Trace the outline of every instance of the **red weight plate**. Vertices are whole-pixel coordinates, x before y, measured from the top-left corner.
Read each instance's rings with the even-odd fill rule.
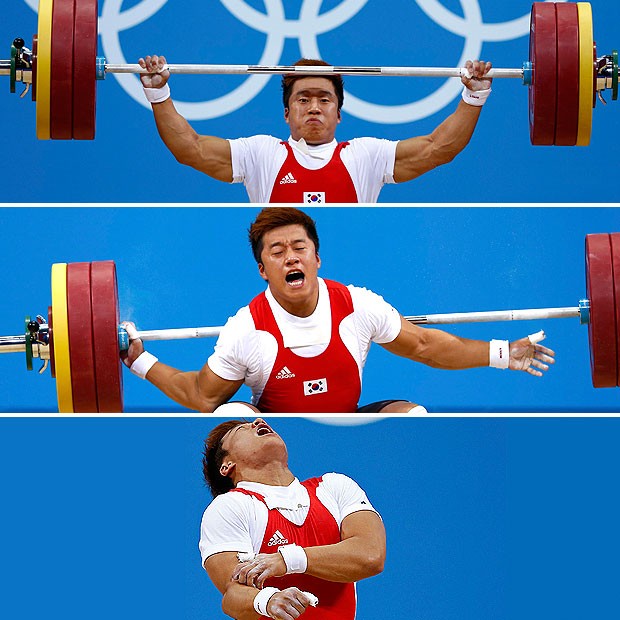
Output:
[[[123,411],[122,380],[122,365],[119,352],[118,337],[119,314],[117,285],[115,265],[113,261],[91,262],[91,292],[92,314],[98,406],[98,411],[109,413]]]
[[[69,338],[70,344],[71,379],[73,402],[73,412],[78,413],[89,413],[98,411],[93,344],[91,303],[91,288],[90,263],[69,263],[67,267],[67,299]]]
[[[51,377],[54,378],[56,377],[55,370],[54,351],[53,340],[53,318],[52,307],[48,305],[48,338],[50,361],[49,359]]]
[[[39,37],[35,34],[32,41],[32,51],[31,62],[32,70],[31,74],[32,78],[31,89],[31,93],[32,101],[36,101],[36,88],[37,66],[38,39]]]
[[[579,21],[577,7],[575,3],[558,3],[555,5],[557,22],[557,91],[555,137],[554,144],[562,146],[575,146],[577,139],[577,131],[579,116]]]
[[[620,386],[620,233],[611,233],[610,238],[612,254],[612,259],[614,283],[615,305],[616,339],[617,357],[617,385]]]
[[[530,140],[533,145],[552,145],[555,139],[557,74],[556,30],[556,11],[553,3],[545,3],[537,2],[532,5],[530,28],[530,61],[532,65],[532,83],[529,87],[529,110]]]
[[[590,322],[588,326],[592,377],[594,387],[615,387],[617,382],[617,358],[615,304],[613,269],[610,237],[608,233],[603,234],[591,234],[586,236],[586,280],[587,294],[590,301]]]
[[[73,82],[73,139],[90,140],[94,139],[95,133],[96,101],[96,64],[98,37],[98,5],[97,0],[75,0],[75,8]]]
[[[73,78],[74,8],[74,0],[54,0],[52,12],[51,70],[50,91],[50,138],[55,139],[72,139]]]

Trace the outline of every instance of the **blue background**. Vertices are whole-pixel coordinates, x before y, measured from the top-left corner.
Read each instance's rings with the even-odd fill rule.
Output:
[[[359,620],[377,619],[387,613],[394,619],[488,620],[618,618],[618,523],[620,512],[617,490],[619,419],[465,419],[392,419],[356,427],[329,427],[305,420],[275,419],[270,421],[288,443],[291,469],[301,479],[335,470],[356,478],[384,519],[388,536],[388,557],[384,573],[358,584]],[[3,538],[1,617],[5,618],[124,619],[137,618],[199,620],[222,620],[219,595],[200,566],[198,547],[200,515],[211,498],[202,483],[200,462],[203,439],[219,419],[77,419],[68,417],[52,419],[0,419],[0,463],[3,473],[3,509],[0,515]]]
[[[0,171],[0,182],[4,202],[246,202],[243,185],[228,186],[177,164],[158,138],[150,110],[132,99],[111,74],[98,87],[97,139],[87,143],[35,140],[35,104],[8,94],[8,77],[4,81],[7,95],[0,98],[0,117],[4,119],[1,141],[10,155]],[[619,118],[616,101],[595,108],[591,146],[587,148],[532,147],[529,142],[527,91],[516,79],[498,80],[471,144],[455,161],[409,183],[384,188],[380,200],[390,202],[619,202],[617,184],[606,181],[616,168]],[[464,38],[431,19],[412,0],[391,0],[387,11],[385,2],[370,0],[349,21],[316,37],[320,55],[335,65],[457,66],[464,47]],[[169,0],[147,20],[118,33],[120,49],[129,64],[148,53],[165,53],[170,63],[259,64],[265,45],[265,34],[240,22],[218,1]],[[240,109],[206,120],[192,121],[198,133],[231,138],[264,133],[286,139],[289,128],[284,124],[278,75],[272,77],[266,87]],[[442,86],[442,79],[349,77],[345,82],[348,92],[371,103],[394,105],[419,101]],[[399,139],[430,133],[455,107],[457,95],[444,108],[407,123],[383,124],[363,120],[348,113],[345,97],[344,117],[337,136],[341,141],[363,135]],[[178,101],[201,102],[225,95],[245,81],[245,76],[172,76],[172,94]],[[4,3],[0,32],[8,59],[13,38],[21,34],[28,44],[37,28],[36,13],[22,0]],[[479,6],[484,24],[502,23],[528,15],[532,4],[526,0],[508,2],[443,0],[441,5],[458,16],[464,15],[462,5]],[[609,0],[592,1],[595,39],[601,56],[617,46],[620,5]],[[492,41],[488,35],[479,55],[492,60],[496,67],[519,68],[528,56],[528,36]],[[301,56],[299,38],[289,35],[275,64],[290,64]],[[283,6],[292,31],[299,18],[300,3],[279,3],[271,0],[270,5]],[[145,2],[116,0],[124,20]],[[111,62],[119,62],[110,46],[101,41],[99,52]],[[321,16],[344,4],[336,0],[319,3]],[[244,3],[264,15],[265,3],[253,0]],[[112,12],[113,0],[100,1],[100,11]],[[99,32],[113,30],[110,16]],[[314,32],[313,24],[300,24],[306,34]]]

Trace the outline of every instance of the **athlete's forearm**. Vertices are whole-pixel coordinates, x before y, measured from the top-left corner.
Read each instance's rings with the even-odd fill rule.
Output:
[[[153,104],[153,113],[159,134],[165,144],[178,162],[194,168],[219,180],[227,182],[232,182],[232,167],[229,141],[216,137],[199,135],[191,126],[184,117],[179,114],[174,106],[173,102],[170,98],[161,103]]]
[[[430,134],[399,141],[396,148],[394,171],[394,180],[399,183],[411,180],[439,166],[450,162],[466,147],[472,136],[479,117],[481,108],[469,105],[464,102],[460,101],[455,112],[448,117]]]
[[[335,544],[315,547],[306,547],[305,550],[308,561],[306,573],[315,577],[335,582],[350,583],[382,573],[385,559],[385,548],[384,539],[371,540],[353,537]]]
[[[183,406],[196,411],[212,411],[219,403],[209,403],[200,392],[198,380],[198,372],[194,371],[184,372],[162,363],[158,361],[149,371],[146,378],[154,385],[170,398]]]
[[[472,136],[480,116],[482,108],[470,105],[460,100],[456,110],[439,125],[431,134],[431,138],[434,144],[433,157],[437,165],[450,162],[466,147]]]
[[[425,337],[416,350],[413,359],[435,368],[454,370],[489,366],[489,342],[465,339],[437,329],[424,329]]]
[[[454,370],[489,366],[489,342],[465,339],[441,330],[421,327],[413,324],[401,317],[401,331],[395,340],[382,346],[392,353],[427,365],[436,368]]]
[[[222,602],[222,609],[225,614],[237,620],[254,620],[260,617],[258,613],[254,610],[253,602],[258,590],[253,587],[244,585],[234,582],[230,582],[224,594]]]

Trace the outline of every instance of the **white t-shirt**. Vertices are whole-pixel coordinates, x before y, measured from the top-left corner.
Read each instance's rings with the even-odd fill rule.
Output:
[[[213,353],[208,360],[209,368],[221,378],[233,381],[242,380],[252,389],[252,404],[258,403],[275,364],[277,353],[277,342],[274,336],[265,331],[256,330],[249,306],[245,306],[229,319],[221,331]],[[355,311],[341,322],[339,331],[341,339],[357,363],[361,382],[362,372],[371,343],[385,344],[393,341],[400,334],[401,322],[399,313],[380,296],[367,289],[348,285]],[[323,279],[319,278],[319,301],[313,314],[307,317],[297,317],[284,310],[277,302],[268,287],[266,296],[286,347],[301,357],[314,357],[324,352],[329,343],[331,332],[331,312],[327,287]]]
[[[233,183],[244,182],[251,202],[268,203],[278,174],[287,156],[287,150],[278,138],[266,135],[257,135],[252,137],[230,140],[233,172]],[[360,203],[375,203],[384,184],[395,182],[393,176],[397,141],[373,138],[357,138],[349,141],[349,146],[341,151],[340,157],[351,177]],[[315,146],[307,145],[303,138],[296,142],[290,136],[288,141],[298,162],[307,169],[316,170],[322,168],[329,162],[337,145],[336,139],[327,144]]]
[[[266,504],[256,498],[241,493],[229,492],[217,496],[203,513],[199,546],[203,567],[205,560],[210,556],[222,552],[258,553],[263,541],[268,521],[268,509],[277,509],[287,519],[298,526],[303,524],[309,511],[310,501],[307,489],[296,479],[288,486],[282,487],[250,482],[240,482],[237,487],[256,492],[265,497]],[[350,478],[342,474],[328,473],[323,475],[316,491],[317,497],[334,518],[340,528],[344,518],[355,512],[363,510],[376,511],[370,503],[364,491]]]

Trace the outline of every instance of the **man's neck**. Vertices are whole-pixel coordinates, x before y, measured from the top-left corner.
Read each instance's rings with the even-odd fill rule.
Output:
[[[240,482],[253,482],[273,486],[287,486],[291,484],[295,478],[291,471],[285,466],[277,464],[272,464],[258,469],[249,468],[239,472],[239,477],[236,481],[237,485]]]

